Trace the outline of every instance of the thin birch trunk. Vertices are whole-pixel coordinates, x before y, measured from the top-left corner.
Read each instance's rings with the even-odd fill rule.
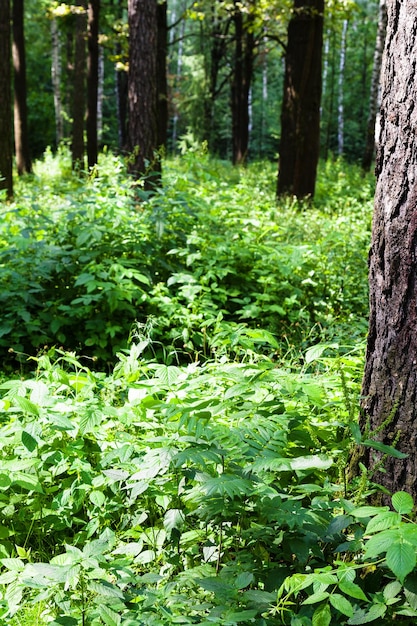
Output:
[[[348,20],[344,20],[343,22],[341,42],[339,65],[338,96],[338,155],[342,155],[344,150],[344,80],[346,56],[346,45],[348,24]]]
[[[52,18],[51,23],[52,62],[51,65],[51,75],[53,91],[55,118],[56,140],[57,148],[64,138],[64,129],[61,90],[62,64],[61,61],[61,44],[57,22],[56,18]]]

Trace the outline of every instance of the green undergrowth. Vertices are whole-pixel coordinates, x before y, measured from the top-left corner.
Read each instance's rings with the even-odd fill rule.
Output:
[[[313,346],[305,355],[303,369],[288,360],[279,364],[250,350],[239,360],[225,358],[175,367],[142,356],[147,344],[146,337],[121,354],[111,374],[91,370],[73,354],[53,349],[37,358],[35,376],[3,382],[0,409],[0,623],[16,625],[36,614],[38,624],[131,626],[184,624],[321,626],[370,623],[391,624],[393,619],[417,616],[416,556],[417,529],[412,516],[413,503],[407,493],[393,496],[393,509],[363,505],[373,486],[366,474],[352,482],[347,477],[349,454],[358,437],[355,411],[363,362],[363,347],[349,350],[336,345]]]
[[[367,301],[366,266],[372,199],[371,179],[361,179],[358,170],[335,160],[322,165],[315,205],[275,199],[275,166],[268,163],[251,164],[247,169],[234,168],[201,152],[190,152],[164,165],[164,186],[151,198],[126,176],[124,162],[113,154],[102,155],[99,168],[86,178],[71,175],[69,155],[64,150],[55,156],[49,153],[35,165],[35,175],[18,182],[15,202],[2,208],[0,219],[0,349],[3,361],[14,367],[47,346],[55,345],[87,355],[97,361],[99,367],[111,367],[117,352],[126,347],[131,328],[137,322],[152,326],[153,347],[165,361],[175,358],[183,363],[198,358],[210,358],[222,351],[226,338],[262,329],[277,336],[280,354],[295,347],[300,351],[319,341],[342,338],[346,331],[360,338],[366,330]]]

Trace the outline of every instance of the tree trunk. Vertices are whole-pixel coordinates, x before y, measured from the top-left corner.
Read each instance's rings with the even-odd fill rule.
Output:
[[[85,106],[85,87],[86,53],[85,45],[86,25],[86,16],[84,12],[80,12],[75,15],[75,44],[74,61],[73,84],[73,99],[72,114],[73,118],[72,127],[72,166],[74,170],[81,171],[84,169],[84,128]]]
[[[285,66],[284,89],[281,122],[280,159],[277,191],[278,195],[290,194],[300,198],[314,195],[319,152],[320,126],[320,115],[323,33],[324,0],[294,0],[294,11],[288,27],[288,40],[285,58]]]
[[[52,18],[51,23],[52,60],[51,67],[51,76],[53,92],[55,116],[56,140],[57,148],[62,141],[64,136],[63,112],[62,109],[61,84],[61,76],[62,72],[61,57],[61,46],[57,21],[56,18]]]
[[[343,20],[341,43],[340,48],[339,69],[338,92],[338,155],[341,156],[344,150],[344,84],[346,56],[346,42],[347,36],[348,20]]]
[[[137,178],[144,178],[145,189],[151,190],[160,183],[161,161],[157,153],[158,141],[158,131],[157,116],[158,112],[157,71],[158,34],[157,15],[157,0],[129,0],[128,5],[129,39],[130,44],[129,49],[128,103],[129,111],[129,147],[131,154],[129,165],[130,172]]]
[[[232,127],[233,164],[241,164],[245,163],[247,157],[249,144],[249,95],[252,79],[254,49],[255,45],[253,32],[249,28],[252,20],[250,14],[245,23],[242,11],[235,0],[234,12],[235,38],[235,46],[234,67],[231,91]]]
[[[98,99],[99,58],[99,47],[98,40],[99,24],[100,0],[90,0],[88,4],[88,48],[87,71],[87,103],[86,124],[87,146],[87,159],[89,169],[94,167],[97,163],[98,159],[98,142],[97,121]]]
[[[157,4],[158,43],[157,74],[158,85],[157,83],[158,101],[158,149],[162,148],[165,152],[167,145],[168,115],[168,96],[167,73],[167,60],[168,40],[167,17],[167,1]]]
[[[24,34],[24,4],[23,0],[13,0],[13,45],[14,85],[14,134],[17,172],[20,175],[31,172],[32,167],[29,149],[27,117],[27,97],[25,43]]]
[[[387,26],[387,13],[386,0],[380,0],[377,33],[374,55],[370,94],[369,111],[367,126],[366,141],[364,153],[362,161],[362,169],[366,172],[370,171],[371,166],[373,159],[375,147],[375,131],[377,115],[379,96],[380,76],[381,72],[382,58]]]
[[[384,473],[377,470],[383,454],[365,446],[363,453],[363,462],[370,471],[376,471],[376,480],[391,492],[406,490],[417,500],[417,440],[416,436],[417,402],[417,208],[417,154],[415,130],[417,126],[417,79],[415,69],[417,54],[417,4],[410,0],[401,2],[387,1],[388,21],[384,60],[382,70],[381,137],[376,164],[377,182],[369,272],[370,294],[370,316],[366,363],[362,390],[363,400],[362,430],[366,432],[368,424],[376,439],[384,444],[393,445],[409,456],[405,459],[389,457],[383,461]]]
[[[12,159],[13,155],[12,144],[12,117],[11,94],[11,45],[10,0],[2,0],[0,3],[0,189],[6,190],[6,197],[11,200],[13,193]]]

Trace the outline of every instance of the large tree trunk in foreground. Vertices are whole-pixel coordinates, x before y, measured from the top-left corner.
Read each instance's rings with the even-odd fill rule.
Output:
[[[375,132],[379,95],[380,79],[382,60],[387,24],[387,13],[386,0],[380,0],[378,23],[377,34],[374,55],[370,94],[369,111],[367,126],[366,144],[362,161],[362,167],[365,172],[370,170],[373,159],[375,148]]]
[[[137,178],[143,177],[145,188],[150,190],[160,183],[161,162],[157,153],[158,143],[158,106],[157,73],[158,41],[157,0],[129,0],[128,5],[129,37],[129,62],[128,95],[129,120],[128,124],[129,148],[132,152],[129,163],[129,170]]]
[[[362,430],[366,431],[367,423],[376,440],[388,445],[396,445],[398,450],[408,455],[407,459],[398,459],[390,456],[383,462],[384,472],[376,471],[373,478],[391,492],[406,490],[417,500],[417,217],[417,143],[416,139],[417,115],[417,79],[415,69],[417,54],[417,4],[409,0],[398,2],[387,0],[388,24],[384,60],[382,70],[381,135],[377,158],[376,170],[378,179],[376,192],[369,274],[370,286],[370,317],[366,364],[363,385],[363,403]],[[372,471],[383,455],[366,446],[363,459],[365,466]]]
[[[324,0],[294,0],[293,15],[288,26],[288,40],[285,59],[284,91],[281,120],[280,160],[277,191],[278,195],[290,194],[300,198],[314,195],[319,152],[321,84],[322,69],[323,25]]]
[[[12,198],[13,192],[12,159],[13,152],[12,147],[12,118],[11,95],[11,43],[10,4],[9,0],[1,0],[0,3],[0,189],[5,190],[8,199]]]
[[[19,175],[26,173],[30,173],[32,168],[29,149],[27,113],[26,63],[24,31],[24,4],[23,0],[13,0],[13,48],[14,82],[14,133],[17,171]]]

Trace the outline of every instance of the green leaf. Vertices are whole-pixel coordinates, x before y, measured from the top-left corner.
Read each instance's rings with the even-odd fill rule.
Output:
[[[13,483],[29,491],[34,491],[43,494],[44,492],[42,487],[36,475],[29,474],[21,472],[17,472],[13,478]]]
[[[300,470],[322,469],[326,469],[330,468],[333,464],[333,460],[327,456],[321,455],[312,455],[308,456],[303,456],[297,457],[293,459],[282,459],[288,461],[290,466],[292,470]]]
[[[413,509],[414,505],[413,499],[412,499],[411,495],[403,491],[399,491],[392,496],[392,503],[394,508],[399,514],[404,515],[411,513]]]
[[[104,623],[108,626],[119,626],[121,623],[121,619],[120,615],[105,605],[101,604],[99,607],[99,614]]]
[[[331,622],[331,613],[329,605],[327,603],[319,606],[315,611],[312,618],[312,626],[329,626]]]
[[[367,597],[361,587],[355,583],[349,581],[343,580],[338,585],[339,589],[345,594],[357,599],[367,601]]]
[[[97,410],[88,410],[81,416],[79,424],[80,434],[83,435],[89,432],[94,432],[99,426],[102,420],[102,416]]]
[[[401,591],[403,587],[401,583],[398,581],[392,581],[391,583],[387,584],[383,590],[383,595],[385,600],[389,600],[396,597]]]
[[[37,416],[39,416],[39,410],[37,406],[32,402],[26,398],[22,396],[17,395],[13,398],[22,410],[24,412]]]
[[[387,549],[386,558],[387,565],[391,570],[399,579],[402,582],[407,575],[413,570],[416,564],[416,552],[414,546],[407,542],[396,542]]]
[[[185,520],[184,512],[180,509],[168,509],[165,514],[163,523],[165,530],[170,531],[174,529],[180,529],[184,526]]]
[[[329,596],[329,600],[333,607],[338,611],[348,617],[352,617],[354,610],[352,604],[345,597],[340,594],[334,593]]]
[[[375,533],[386,530],[393,527],[398,525],[401,521],[401,514],[391,511],[386,511],[372,518],[369,522],[366,528],[365,533],[366,535]]]
[[[12,481],[9,475],[4,473],[0,473],[0,490],[5,490],[9,488],[12,483]]]
[[[365,558],[372,558],[378,556],[387,551],[390,546],[395,542],[400,540],[403,537],[398,529],[393,529],[380,532],[372,537],[366,542],[364,554]]]
[[[389,446],[378,441],[370,440],[366,440],[361,442],[364,446],[370,447],[390,456],[400,459],[404,459],[408,457],[408,455],[399,451],[392,446]]]
[[[36,448],[38,444],[37,440],[29,433],[26,431],[22,431],[21,438],[23,444],[29,452],[33,452]]]
[[[303,604],[314,604],[320,602],[321,602],[329,597],[329,592],[325,591],[320,591],[311,595],[305,600],[304,600]]]
[[[385,613],[387,608],[385,604],[379,604],[379,603],[370,606],[369,610],[363,609],[357,609],[352,617],[348,620],[347,624],[350,626],[354,626],[362,624],[369,623],[383,617]]]
[[[94,490],[90,492],[89,497],[90,501],[95,505],[99,507],[102,507],[106,500],[106,498],[103,492],[98,490]]]
[[[385,506],[386,507],[366,506],[361,506],[348,513],[357,518],[363,519],[377,515],[385,511],[389,511],[389,507]]]
[[[236,579],[233,586],[237,589],[243,589],[247,587],[252,583],[254,579],[254,575],[250,572],[241,572],[236,578]]]

